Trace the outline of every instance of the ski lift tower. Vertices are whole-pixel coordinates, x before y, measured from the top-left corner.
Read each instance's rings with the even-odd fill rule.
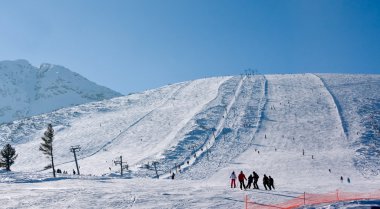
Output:
[[[79,167],[78,164],[76,154],[76,152],[81,150],[81,147],[78,145],[74,145],[76,146],[71,146],[70,151],[73,152],[76,165],[77,170],[77,174],[80,175]]]
[[[120,156],[120,160],[116,160],[114,161],[115,165],[120,165],[121,172],[120,170],[121,174],[122,177],[123,175],[123,171],[124,169],[128,170],[128,164],[124,165],[123,164],[123,163],[127,163],[128,162],[123,162],[122,157],[123,156]]]

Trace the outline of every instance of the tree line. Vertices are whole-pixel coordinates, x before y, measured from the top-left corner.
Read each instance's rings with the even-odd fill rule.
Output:
[[[51,163],[44,167],[47,169],[52,168],[53,172],[53,176],[56,177],[56,172],[54,166],[53,144],[54,136],[54,130],[51,124],[48,124],[47,129],[44,133],[44,135],[40,138],[42,139],[42,143],[40,145],[39,150],[43,152],[51,161]],[[0,153],[0,167],[5,167],[6,171],[10,171],[11,169],[10,168],[14,163],[18,155],[16,152],[15,148],[10,145],[11,144],[6,144],[3,148]]]

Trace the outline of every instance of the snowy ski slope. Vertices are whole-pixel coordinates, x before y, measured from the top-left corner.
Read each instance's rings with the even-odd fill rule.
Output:
[[[1,182],[15,182],[2,192],[13,191],[8,196],[20,202],[9,202],[5,206],[21,208],[29,206],[36,207],[42,204],[47,208],[55,206],[81,208],[91,207],[114,208],[242,208],[245,194],[263,204],[277,203],[298,196],[304,192],[323,193],[339,189],[347,191],[372,191],[380,188],[379,163],[379,134],[376,128],[379,123],[380,85],[380,75],[295,74],[291,75],[262,75],[208,78],[175,84],[137,94],[65,109],[0,126],[1,145],[11,141],[20,156],[12,167],[15,173],[0,173]],[[69,148],[73,145],[79,145],[83,148],[78,154],[82,177],[67,175],[60,176],[60,181],[52,181],[50,170],[43,171],[43,167],[50,162],[37,150],[45,125],[52,122],[56,131],[55,150],[56,167],[71,172],[75,167]],[[229,175],[233,171],[238,172],[243,171],[248,174],[255,170],[260,176],[259,185],[262,190],[261,178],[265,173],[275,178],[276,191],[243,191],[229,188]],[[125,176],[132,179],[113,179],[121,171],[113,162],[120,154],[127,161],[130,169]],[[23,193],[37,190],[49,195],[50,202],[44,204],[42,196],[38,195],[22,198]],[[160,180],[154,179],[156,174],[151,164],[156,161]],[[173,171],[177,174],[174,181],[167,179]],[[60,193],[75,188],[75,194]],[[339,181],[340,176],[344,176],[345,183]],[[351,184],[346,183],[347,176],[351,178]],[[117,194],[122,194],[122,200],[117,198]],[[33,185],[27,182],[42,182]]]

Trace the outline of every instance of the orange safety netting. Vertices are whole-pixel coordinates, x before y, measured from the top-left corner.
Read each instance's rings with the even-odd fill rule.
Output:
[[[303,195],[299,196],[287,201],[273,205],[269,204],[265,204],[254,201],[246,195],[245,198],[245,209],[276,209],[274,208],[281,209],[291,209],[300,207],[304,205],[315,205],[319,204],[339,202],[343,201],[366,200],[380,199],[380,191],[368,193],[364,193],[344,192],[337,190],[333,192],[322,194],[318,194],[304,193]]]

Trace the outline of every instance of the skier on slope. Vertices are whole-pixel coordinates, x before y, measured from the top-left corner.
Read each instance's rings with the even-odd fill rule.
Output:
[[[231,175],[230,174],[231,184],[231,188],[236,188],[236,175],[234,171],[233,171]]]
[[[269,186],[270,190],[271,188],[275,189],[274,185],[274,181],[272,177],[270,176],[268,177],[269,181]]]
[[[171,179],[174,180],[175,176],[175,175],[174,171],[171,176]]]
[[[253,176],[251,173],[248,178],[248,182],[245,188],[247,189],[248,187],[250,189],[253,182]]]
[[[265,188],[265,190],[268,190],[268,186],[271,191],[271,188],[269,186],[269,180],[267,176],[266,175],[265,173],[263,179],[263,184]]]
[[[247,180],[247,179],[244,174],[243,171],[241,171],[238,177],[240,185],[240,189],[242,190],[245,189],[245,180]]]
[[[255,171],[253,172],[254,184],[253,182],[254,189],[259,189],[259,187],[257,183],[259,178],[259,176]]]

